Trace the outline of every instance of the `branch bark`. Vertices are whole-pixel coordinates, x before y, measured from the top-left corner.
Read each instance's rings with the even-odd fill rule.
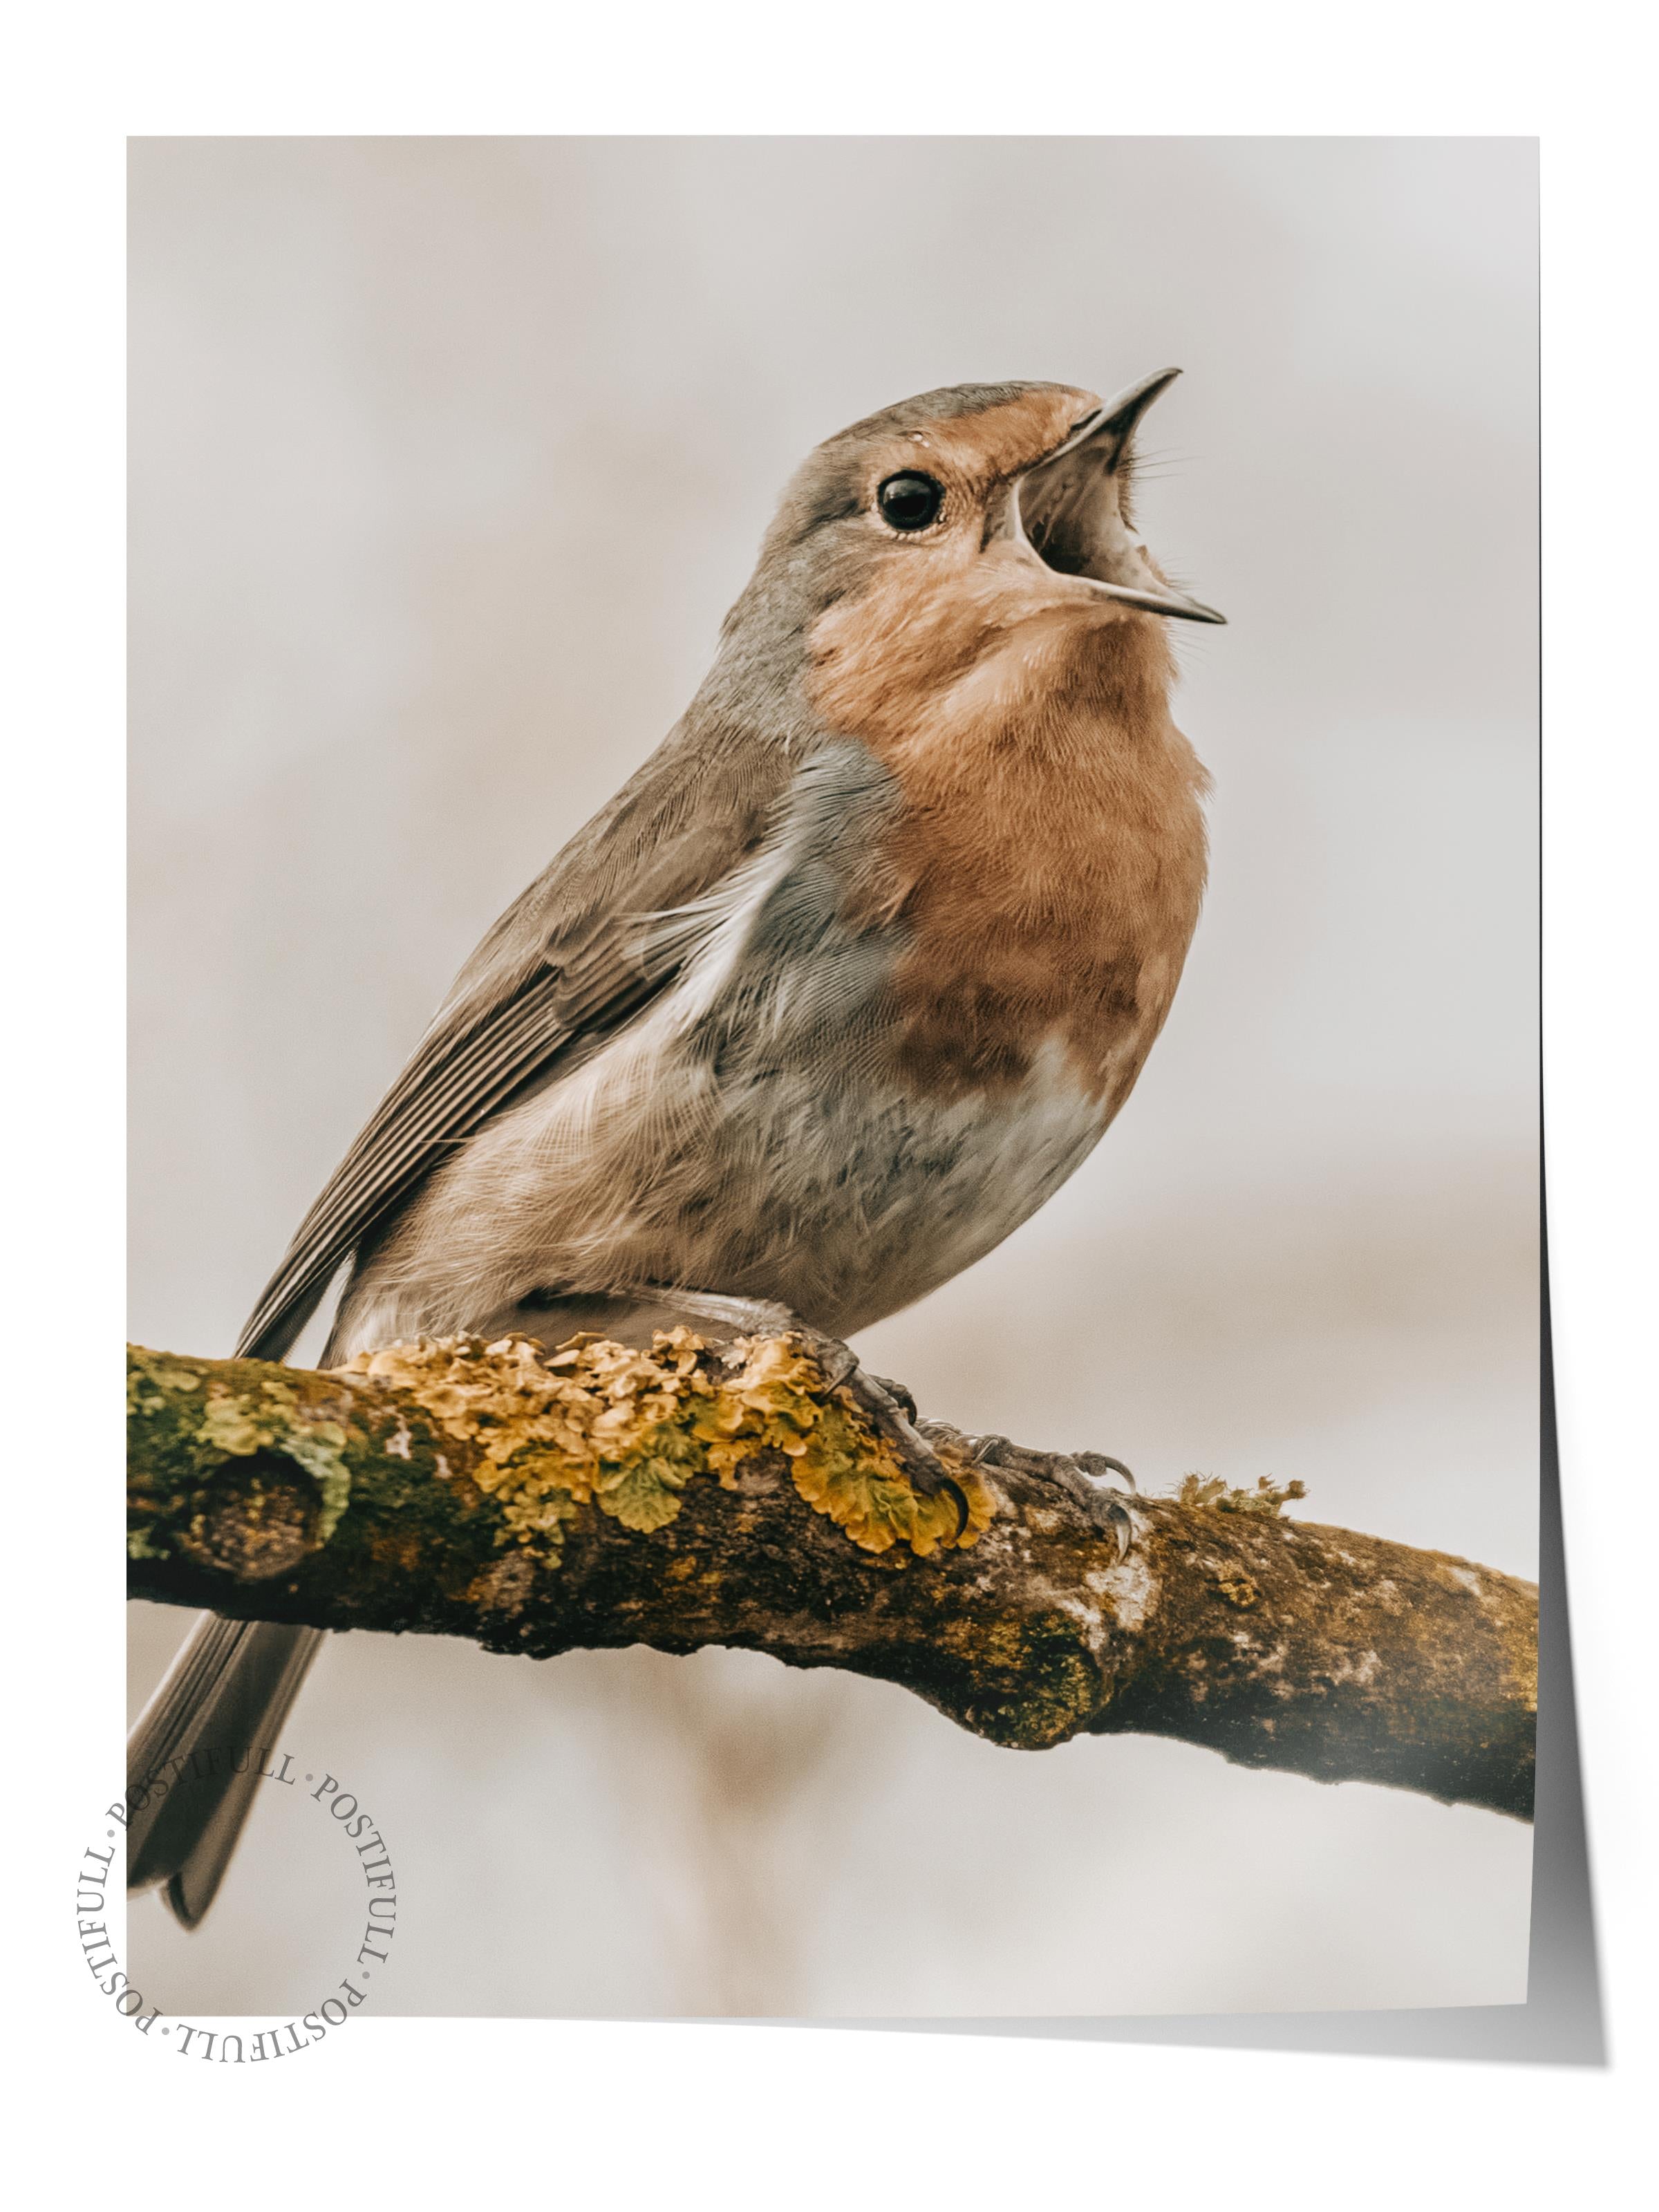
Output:
[[[130,1350],[130,1594],[240,1617],[347,1628],[447,1633],[531,1656],[638,1643],[678,1653],[714,1643],[764,1650],[789,1664],[837,1666],[904,1686],[967,1729],[1004,1746],[1042,1749],[1082,1733],[1161,1735],[1323,1781],[1367,1780],[1530,1818],[1536,1692],[1536,1588],[1446,1555],[1279,1516],[1278,1497],[1188,1486],[1184,1498],[1128,1498],[1095,1481],[1076,1459],[1000,1445],[985,1455],[945,1424],[923,1425],[970,1498],[971,1522],[958,1539],[951,1502],[919,1494],[891,1447],[789,1338],[711,1350],[680,1331],[648,1355],[583,1339],[552,1355],[523,1340],[404,1346],[331,1374]]]

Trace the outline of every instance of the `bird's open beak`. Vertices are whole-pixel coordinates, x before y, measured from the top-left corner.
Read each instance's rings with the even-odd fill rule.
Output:
[[[1144,543],[1122,514],[1119,468],[1140,417],[1181,372],[1172,368],[1158,372],[1116,396],[1080,424],[1063,445],[1024,473],[1012,486],[1004,526],[1010,535],[1024,541],[1050,569],[1085,579],[1103,594],[1159,614],[1220,624],[1226,617],[1169,586],[1152,568]]]

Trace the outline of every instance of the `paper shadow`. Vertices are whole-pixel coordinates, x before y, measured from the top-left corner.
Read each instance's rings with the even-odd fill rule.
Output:
[[[1605,2066],[1606,2045],[1579,1752],[1561,1507],[1547,1273],[1545,1258],[1540,1339],[1540,1702],[1528,2000],[1518,2005],[1285,2014],[844,2021],[836,2025],[1017,2037],[1559,2065]]]

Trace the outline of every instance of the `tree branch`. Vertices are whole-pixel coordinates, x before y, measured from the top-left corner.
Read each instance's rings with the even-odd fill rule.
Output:
[[[448,1633],[531,1656],[639,1643],[679,1653],[713,1643],[764,1650],[790,1664],[836,1666],[903,1685],[964,1727],[1005,1747],[1044,1748],[1083,1732],[1153,1734],[1208,1747],[1243,1765],[1383,1784],[1530,1818],[1536,1687],[1535,1587],[1438,1553],[1279,1516],[1283,1493],[1226,1492],[1188,1481],[1181,1498],[1127,1498],[1091,1479],[1076,1460],[1001,1445],[975,1462],[971,1441],[940,1424],[925,1425],[970,1499],[970,1523],[958,1537],[953,1502],[915,1490],[902,1462],[793,1339],[751,1340],[719,1352],[678,1331],[647,1355],[588,1339],[551,1354],[522,1339],[405,1346],[332,1373],[130,1351],[130,1594],[156,1601],[313,1626]]]

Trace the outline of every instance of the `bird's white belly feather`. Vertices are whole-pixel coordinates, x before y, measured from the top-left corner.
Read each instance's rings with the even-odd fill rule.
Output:
[[[358,1342],[481,1328],[537,1290],[601,1293],[659,1285],[779,1301],[817,1325],[842,1335],[906,1306],[990,1250],[1048,1198],[1094,1146],[1111,1115],[1086,1092],[1056,1043],[1041,1050],[1023,1085],[947,1098],[921,1098],[896,1084],[838,1070],[834,1053],[819,1053],[811,1069],[790,1062],[720,1071],[688,1048],[688,1016],[707,1004],[705,979],[694,977],[574,1073],[499,1116],[434,1174],[352,1285],[349,1337]]]

